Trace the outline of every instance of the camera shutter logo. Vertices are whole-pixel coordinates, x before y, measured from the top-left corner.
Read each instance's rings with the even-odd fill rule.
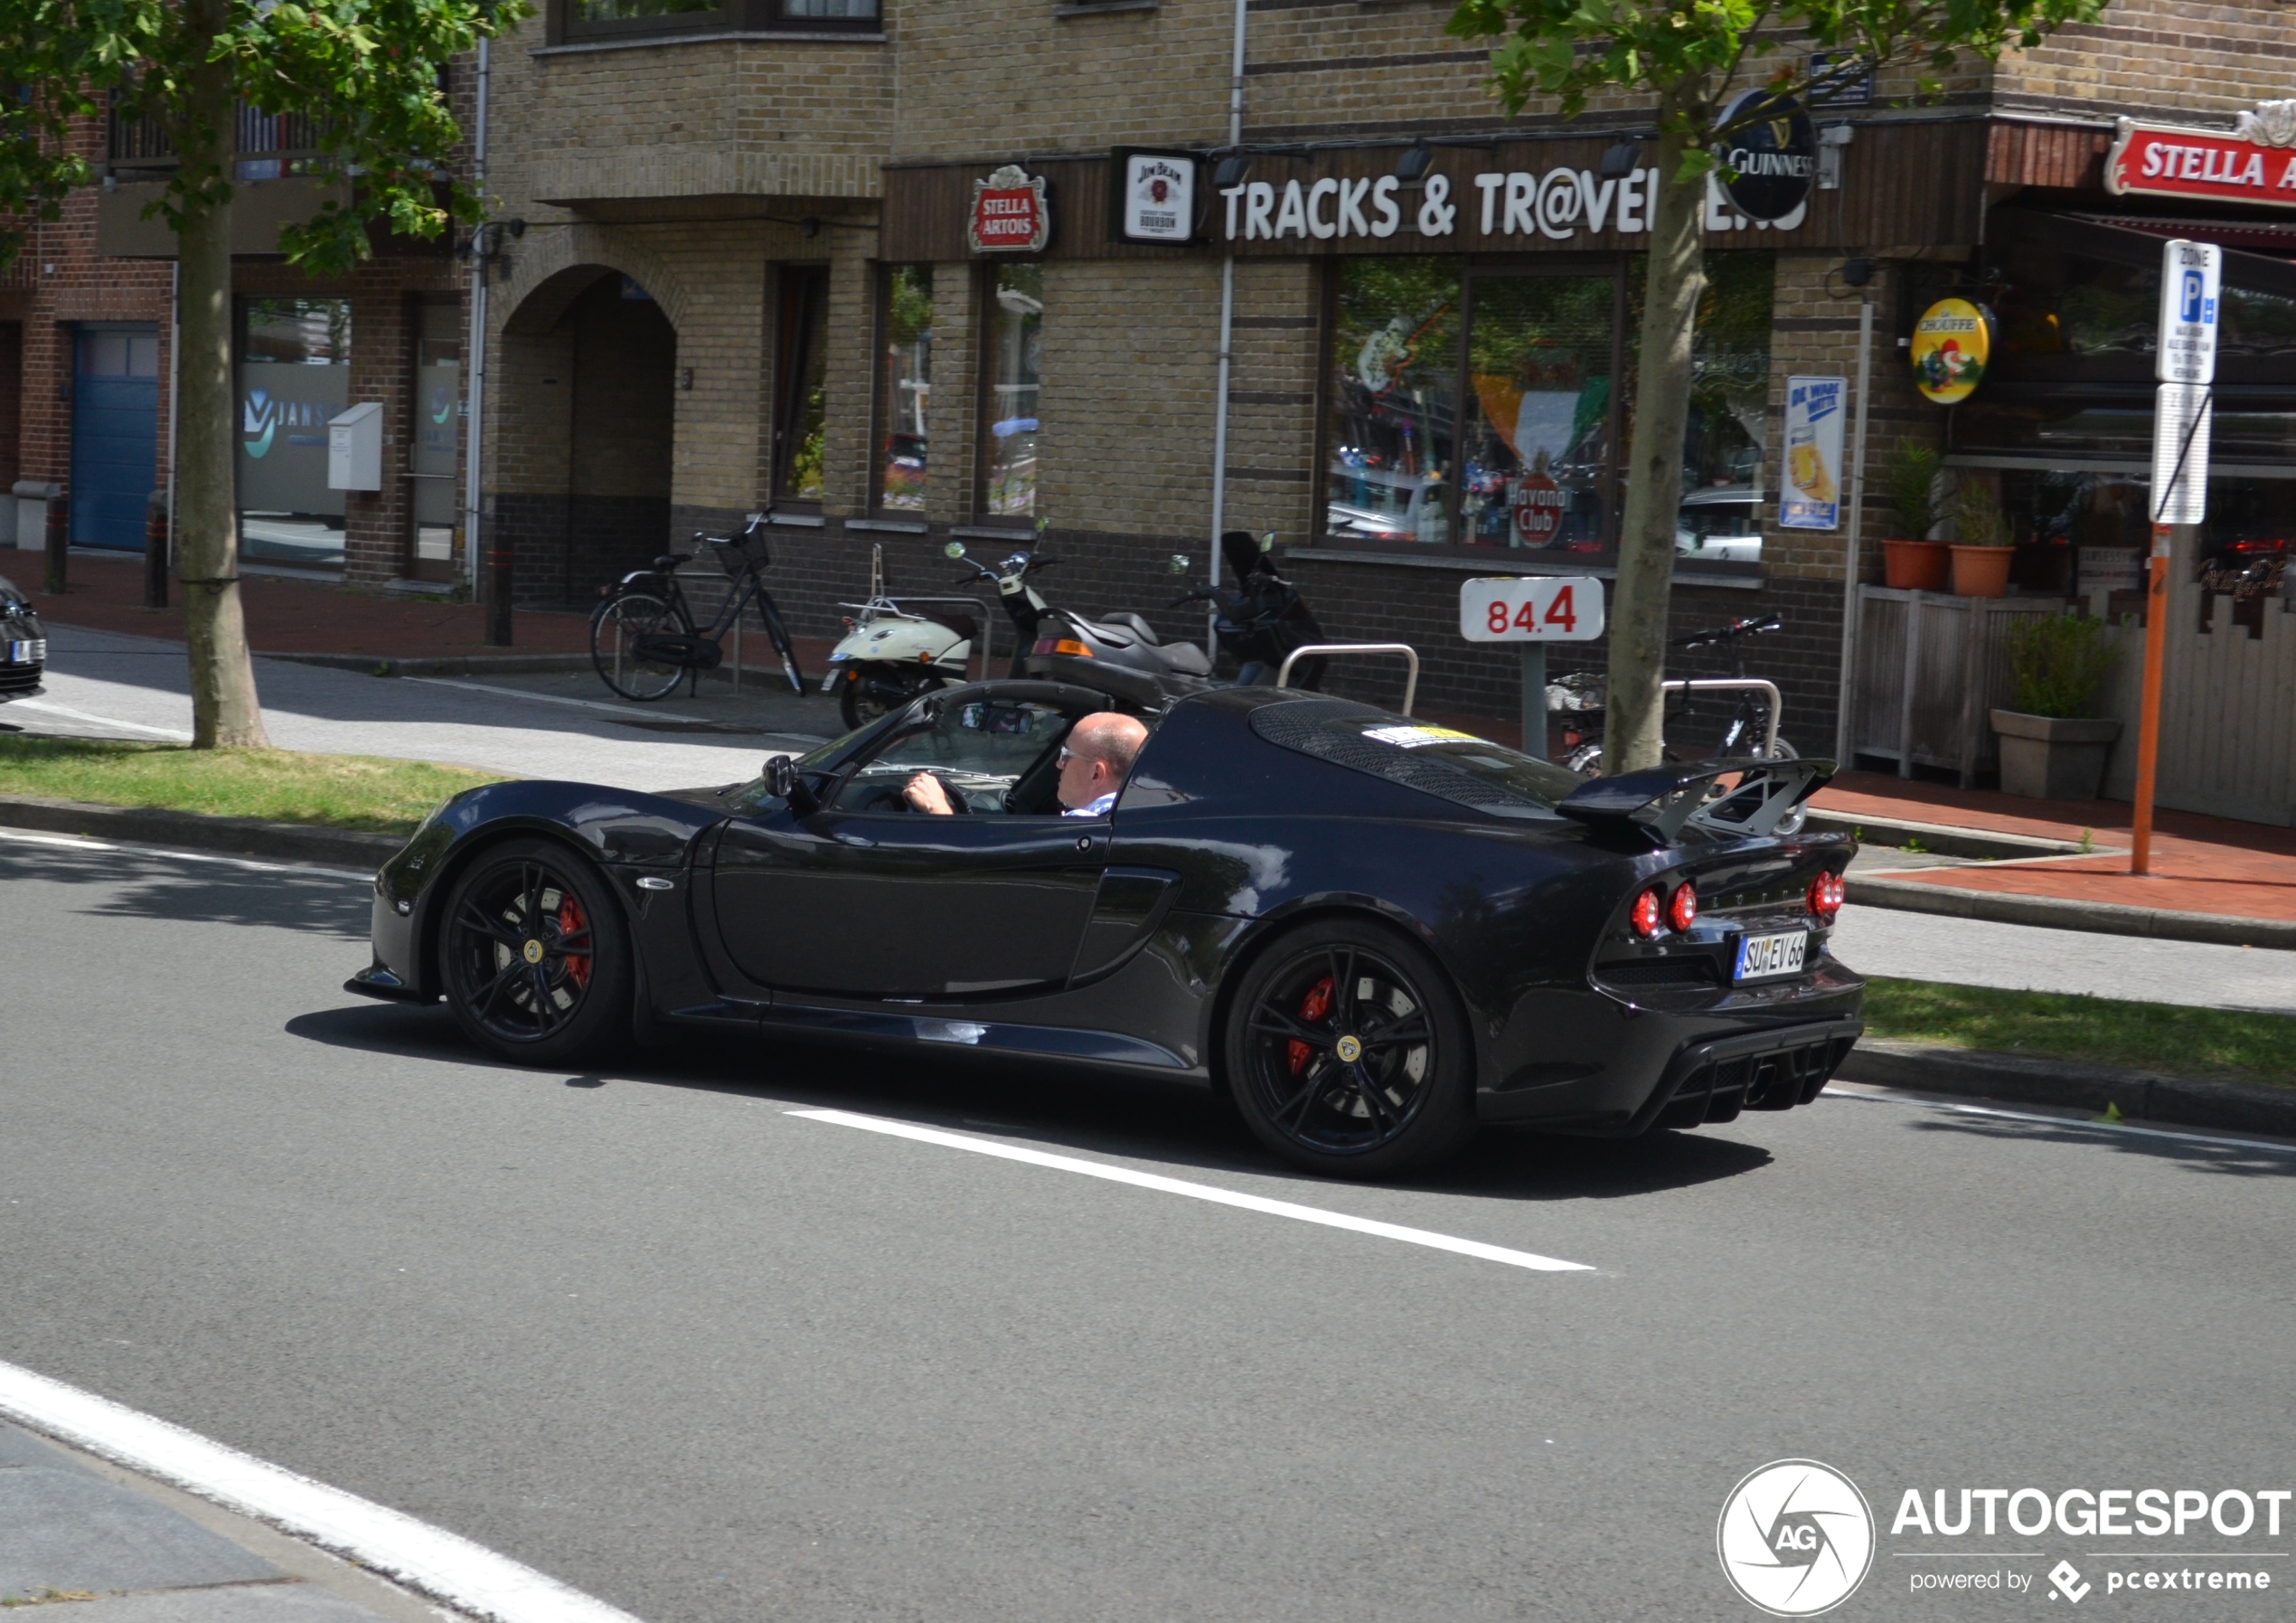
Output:
[[[1787,1459],[1766,1465],[1743,1479],[1727,1498],[1717,1526],[1717,1552],[1725,1575],[1746,1600],[1768,1615],[1790,1618],[1811,1617],[1831,1609],[1855,1592],[1869,1571],[1874,1555],[1875,1528],[1871,1509],[1854,1482],[1816,1460]]]

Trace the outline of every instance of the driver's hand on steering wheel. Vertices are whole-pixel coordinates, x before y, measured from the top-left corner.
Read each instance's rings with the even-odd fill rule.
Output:
[[[908,780],[902,792],[905,802],[915,811],[934,815],[953,815],[955,809],[942,781],[931,772],[919,771]]]

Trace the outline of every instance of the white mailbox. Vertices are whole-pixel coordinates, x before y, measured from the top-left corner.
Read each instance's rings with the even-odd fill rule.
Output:
[[[381,483],[383,409],[379,402],[363,402],[351,406],[329,421],[328,488],[337,490],[380,491]]]

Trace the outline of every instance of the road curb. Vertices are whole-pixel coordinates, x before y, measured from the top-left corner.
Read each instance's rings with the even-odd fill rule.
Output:
[[[1940,855],[1987,860],[2012,860],[2059,855],[2118,854],[2125,848],[2093,845],[2085,851],[2075,842],[1876,816],[1858,816],[1826,809],[1811,809],[1806,826],[1813,830],[1853,835],[1865,846],[1903,849],[1908,840],[1918,840],[1923,850]]]
[[[383,676],[468,676],[564,673],[591,670],[593,662],[588,654],[523,654],[403,657],[311,653],[280,653],[257,651],[258,657]]]
[[[2218,944],[2296,950],[2296,921],[2256,919],[1984,891],[1853,873],[1847,876],[1847,901],[1851,903],[1893,910],[2084,931]]]
[[[160,808],[117,807],[29,797],[0,797],[0,826],[119,841],[161,845],[289,861],[372,869],[403,846],[402,836],[219,816]]]
[[[1836,1071],[1840,1080],[1930,1092],[2057,1107],[2102,1115],[2110,1105],[2129,1120],[2296,1137],[2296,1088],[2185,1078],[2059,1060],[1882,1039],[1864,1039]]]

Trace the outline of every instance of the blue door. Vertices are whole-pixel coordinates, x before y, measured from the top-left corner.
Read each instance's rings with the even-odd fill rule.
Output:
[[[159,344],[156,326],[83,327],[76,334],[72,451],[70,486],[72,543],[141,552],[145,546],[146,508],[155,480]]]

